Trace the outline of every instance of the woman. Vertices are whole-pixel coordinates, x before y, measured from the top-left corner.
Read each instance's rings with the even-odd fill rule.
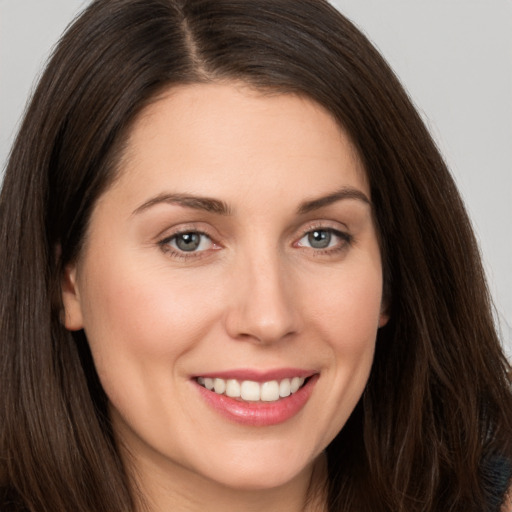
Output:
[[[269,510],[506,511],[512,468],[512,397],[509,368],[496,335],[478,252],[460,197],[428,133],[391,71],[364,37],[329,5],[321,1],[256,1],[99,0],[92,3],[62,38],[31,102],[10,158],[0,201],[2,246],[1,309],[1,509],[16,511]]]

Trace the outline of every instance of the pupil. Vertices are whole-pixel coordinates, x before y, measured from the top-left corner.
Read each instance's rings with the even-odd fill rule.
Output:
[[[326,248],[329,246],[331,239],[331,233],[327,231],[323,230],[312,231],[308,236],[308,240],[310,244],[313,248],[317,248],[321,249]]]
[[[184,233],[179,235],[176,239],[176,244],[179,249],[183,251],[193,251],[199,247],[200,241],[200,235],[197,233]]]

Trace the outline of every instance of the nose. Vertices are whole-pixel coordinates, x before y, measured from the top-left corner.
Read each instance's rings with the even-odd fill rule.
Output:
[[[293,289],[293,280],[286,268],[286,264],[275,254],[257,255],[253,253],[251,256],[243,258],[241,263],[235,267],[230,278],[231,284],[230,288],[231,304],[225,319],[227,332],[234,339],[243,340],[261,344],[271,344],[292,336],[300,330],[300,317],[298,309],[298,298]]]

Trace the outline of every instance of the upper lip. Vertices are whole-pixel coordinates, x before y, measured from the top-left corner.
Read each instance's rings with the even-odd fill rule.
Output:
[[[277,368],[275,369],[264,370],[256,369],[235,369],[213,372],[202,373],[194,376],[195,378],[199,377],[210,378],[233,379],[241,381],[248,380],[258,382],[265,382],[275,380],[283,380],[283,379],[296,377],[307,378],[319,372],[313,370],[297,368]]]

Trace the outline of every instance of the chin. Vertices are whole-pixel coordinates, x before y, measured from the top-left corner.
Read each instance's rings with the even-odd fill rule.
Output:
[[[298,460],[280,455],[276,455],[265,459],[251,460],[249,456],[245,461],[238,461],[234,462],[228,466],[216,467],[214,471],[212,465],[209,466],[207,474],[202,473],[209,479],[213,480],[222,485],[238,491],[259,491],[276,489],[285,486],[309,473],[312,462],[310,461]]]

